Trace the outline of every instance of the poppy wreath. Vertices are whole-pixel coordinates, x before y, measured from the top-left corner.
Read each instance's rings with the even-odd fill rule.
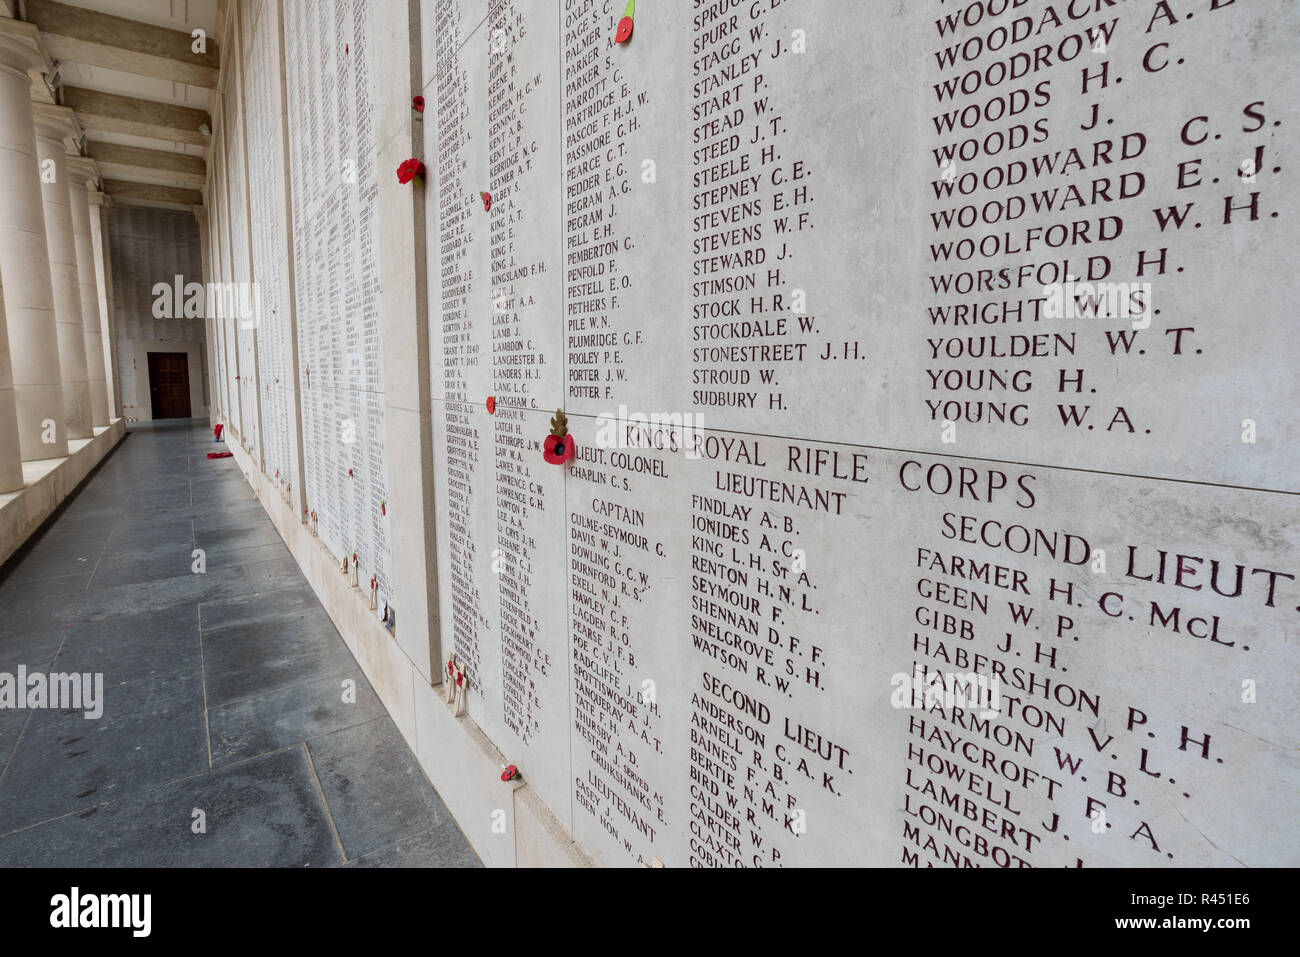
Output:
[[[551,430],[543,445],[545,461],[550,464],[563,465],[574,458],[576,454],[576,447],[572,436],[568,434],[567,423],[567,418],[562,410],[557,410],[556,414],[551,421]]]
[[[425,164],[417,158],[412,158],[404,161],[397,169],[397,176],[399,183],[404,185],[415,179],[418,186],[423,186],[426,169]]]

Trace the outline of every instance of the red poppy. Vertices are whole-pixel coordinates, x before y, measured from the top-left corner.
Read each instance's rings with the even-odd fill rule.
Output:
[[[417,158],[412,158],[404,161],[398,168],[397,175],[399,182],[404,185],[415,179],[421,186],[426,172],[425,164]]]
[[[486,407],[489,414],[494,416],[496,404],[495,396],[489,396],[486,401]]]
[[[464,679],[465,677],[463,672],[456,674],[456,682],[457,686],[462,686],[464,683]]]
[[[412,101],[413,108],[418,112],[424,112],[425,106],[425,99],[421,96],[415,96]]]
[[[508,765],[501,774],[501,779],[504,783],[510,781],[518,777],[518,773],[517,768],[513,765]]]
[[[449,660],[447,664],[447,672],[449,677],[454,677],[454,665],[452,660]]]
[[[490,192],[481,192],[481,196],[485,211],[490,212],[492,202],[492,198]]]
[[[567,418],[562,410],[557,410],[556,416],[551,419],[552,430],[543,443],[544,459],[548,464],[562,465],[573,459],[577,455],[574,440],[567,430]]]
[[[544,454],[545,461],[550,464],[562,465],[573,459],[576,454],[576,448],[572,435],[561,438],[553,436],[547,436]]]
[[[615,42],[621,44],[627,42],[632,36],[634,24],[633,19],[635,11],[635,0],[629,0],[623,17],[618,24],[616,33]]]

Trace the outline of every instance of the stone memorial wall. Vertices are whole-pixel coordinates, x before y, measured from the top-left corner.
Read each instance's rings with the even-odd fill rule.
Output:
[[[436,0],[422,4],[429,103],[424,124],[435,501],[442,646],[468,669],[467,711],[598,864],[688,866],[1033,866],[1297,864],[1295,840],[1269,838],[1297,812],[1295,628],[1300,614],[1297,393],[1287,305],[1300,293],[1292,258],[1298,113],[1293,64],[1300,9],[1285,0],[932,0],[903,4],[760,0],[636,4],[630,41],[615,43],[624,5],[583,0]],[[340,188],[339,164],[361,151],[365,5],[340,4],[337,23],[318,22],[301,0],[287,9],[299,324],[309,493],[340,543],[356,500],[344,467],[360,449],[335,445],[336,403],[380,387],[341,357],[371,348],[363,317],[364,273],[367,180]],[[563,467],[544,462],[542,446],[557,407],[565,410],[578,455]]]
[[[245,415],[244,405],[245,391],[242,387],[242,376],[248,374],[242,370],[239,350],[238,309],[227,307],[223,298],[215,310],[214,325],[219,342],[218,354],[219,378],[222,384],[223,407],[238,442],[243,442]],[[224,287],[234,288],[229,205],[229,166],[226,159],[226,122],[215,133],[210,158],[215,174],[209,201],[216,210],[214,237],[210,251],[212,257],[215,280]]]
[[[250,203],[248,161],[244,131],[242,96],[232,95],[225,99],[226,119],[225,159],[227,164],[229,191],[227,195],[230,263],[229,278],[237,290],[228,328],[232,333],[232,344],[236,354],[239,403],[243,412],[240,429],[241,438],[251,453],[259,454],[261,447],[259,399],[261,386],[257,356],[257,332],[259,317],[253,290],[252,262],[250,256],[250,223],[254,216]],[[226,78],[233,94],[243,82],[243,70],[240,64],[233,64]],[[259,455],[259,467],[265,468]]]
[[[364,0],[340,0],[325,5],[311,0],[294,0],[283,5],[297,331],[306,499],[320,537],[339,562],[356,558],[360,580],[376,579],[378,608],[398,605],[390,579],[390,518],[387,512],[387,476],[378,304],[379,285],[375,212],[378,192],[371,76],[381,52],[371,38],[382,7]]]
[[[246,112],[249,199],[251,208],[265,214],[251,216],[252,261],[257,291],[255,302],[258,378],[261,384],[260,403],[263,444],[263,472],[272,477],[277,488],[288,498],[297,484],[296,426],[292,398],[295,384],[292,380],[290,307],[285,220],[278,214],[286,208],[281,119],[284,106],[280,94],[279,23],[275,4],[250,4],[243,19],[244,101]]]

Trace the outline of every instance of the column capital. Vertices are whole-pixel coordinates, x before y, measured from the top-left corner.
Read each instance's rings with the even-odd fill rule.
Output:
[[[66,152],[66,140],[79,141],[83,134],[80,123],[72,108],[45,103],[33,102],[32,109],[38,138],[57,140],[64,144]]]
[[[99,184],[100,179],[100,170],[97,162],[90,158],[74,154],[69,154],[66,161],[68,170],[70,184],[83,187]]]
[[[39,39],[39,32],[34,25],[22,21],[0,18],[0,68],[6,68],[10,71],[27,75],[30,82],[32,72],[41,73],[52,73],[53,65],[42,49]]]
[[[112,208],[112,200],[110,196],[98,189],[90,188],[88,191],[88,199],[91,205],[106,208]]]

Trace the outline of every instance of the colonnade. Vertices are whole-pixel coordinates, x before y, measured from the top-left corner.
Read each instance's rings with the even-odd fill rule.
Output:
[[[74,149],[82,140],[81,126],[71,108],[33,101],[32,76],[42,65],[39,53],[19,37],[7,35],[0,22],[0,183],[4,183],[5,199],[0,204],[0,493],[23,488],[23,462],[68,456],[69,440],[86,439],[121,415],[120,396],[115,395],[113,369],[112,283],[105,216],[110,200],[96,189],[100,177],[97,165]]]

